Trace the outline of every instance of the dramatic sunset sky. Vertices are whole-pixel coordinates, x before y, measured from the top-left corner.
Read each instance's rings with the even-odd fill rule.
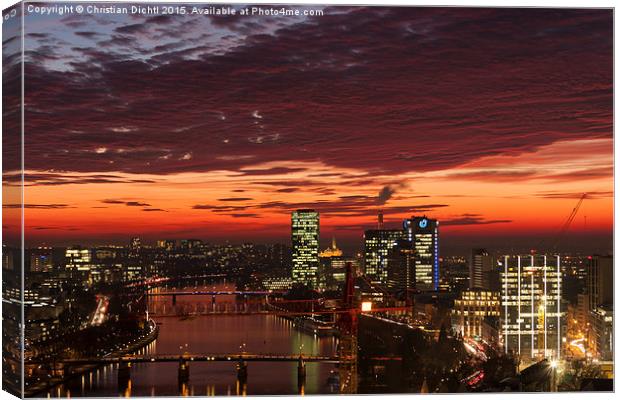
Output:
[[[325,247],[334,234],[344,249],[361,248],[363,230],[376,226],[377,209],[384,209],[387,225],[397,227],[405,216],[424,214],[440,221],[442,248],[449,252],[476,246],[521,250],[550,244],[583,192],[589,193],[560,248],[594,251],[611,250],[613,215],[612,72],[612,10],[315,7],[325,9],[322,17],[269,17],[78,15],[26,17],[26,106],[26,235],[28,244],[125,243],[134,235],[149,241],[159,238],[197,238],[215,242],[290,242],[290,211],[299,208],[316,208],[321,214],[321,247]],[[5,37],[5,49],[18,44],[18,39]],[[19,176],[5,173],[5,183],[15,183]]]

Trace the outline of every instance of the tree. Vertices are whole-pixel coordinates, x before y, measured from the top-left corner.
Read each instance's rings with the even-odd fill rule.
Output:
[[[565,372],[561,375],[558,386],[558,391],[580,391],[582,381],[587,378],[603,378],[603,372],[599,366],[590,362],[578,361],[573,361],[569,366]]]
[[[500,353],[495,356],[491,357],[482,364],[482,368],[484,372],[484,379],[485,385],[492,388],[499,387],[502,380],[516,376],[516,360],[511,355]]]

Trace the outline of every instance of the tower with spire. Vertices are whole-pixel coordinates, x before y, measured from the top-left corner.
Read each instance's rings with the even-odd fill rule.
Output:
[[[343,254],[342,250],[341,250],[337,247],[336,240],[335,236],[333,236],[331,246],[327,248],[320,253],[320,257],[322,258],[341,257]]]

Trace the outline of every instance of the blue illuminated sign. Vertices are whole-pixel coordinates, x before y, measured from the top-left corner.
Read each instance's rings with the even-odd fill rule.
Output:
[[[428,224],[428,220],[425,218],[419,221],[419,227],[422,228],[426,228]]]

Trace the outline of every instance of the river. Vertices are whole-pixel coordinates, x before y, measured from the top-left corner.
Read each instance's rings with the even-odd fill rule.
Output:
[[[54,397],[79,396],[116,397],[122,394],[129,396],[165,396],[192,395],[198,396],[229,395],[277,395],[298,394],[297,362],[249,362],[248,367],[248,377],[245,389],[237,384],[236,362],[190,362],[190,382],[183,390],[179,388],[177,377],[178,363],[149,363],[132,365],[130,388],[119,392],[116,366],[106,366],[51,390],[49,396]],[[142,354],[217,353],[237,353],[241,351],[263,354],[293,354],[332,355],[336,352],[337,339],[330,337],[319,337],[297,330],[291,322],[280,317],[265,315],[220,315],[184,318],[174,317],[154,317],[160,328],[158,338],[142,350]],[[324,394],[333,393],[327,381],[331,371],[336,369],[336,365],[321,363],[307,363],[304,394]],[[234,284],[219,282],[206,285],[194,285],[177,288],[159,288],[154,290],[234,290]],[[177,306],[190,308],[199,305],[211,304],[211,296],[178,296]],[[150,297],[149,310],[170,309],[172,305],[172,297]],[[222,306],[235,302],[234,296],[218,296],[215,301]]]

